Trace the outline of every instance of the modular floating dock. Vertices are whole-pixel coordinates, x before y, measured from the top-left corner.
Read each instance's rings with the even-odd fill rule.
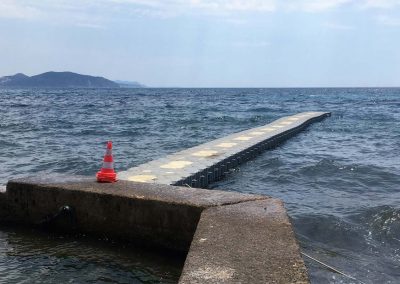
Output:
[[[140,182],[158,183],[172,185],[189,185],[190,187],[205,188],[211,183],[220,179],[231,169],[236,167],[240,164],[253,158],[265,150],[274,147],[278,144],[294,135],[312,123],[329,115],[329,113],[321,112],[307,112],[279,119],[270,124],[240,132],[191,148],[145,164],[140,165],[123,172],[118,173],[119,179]]]
[[[331,115],[325,112],[307,112],[283,118],[266,125],[227,136],[133,168],[119,174],[120,181],[110,184],[96,183],[94,178],[75,177],[63,182],[46,177],[38,177],[8,181],[6,193],[0,193],[0,220],[4,223],[14,223],[32,226],[40,223],[67,206],[73,209],[73,221],[54,224],[68,230],[70,225],[76,231],[93,235],[129,241],[146,246],[171,250],[187,255],[179,283],[309,283],[306,269],[293,230],[282,202],[268,196],[202,189],[212,182],[220,179],[231,169],[294,135],[312,123]]]

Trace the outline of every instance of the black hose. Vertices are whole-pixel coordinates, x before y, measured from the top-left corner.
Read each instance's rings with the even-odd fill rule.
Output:
[[[72,207],[68,205],[63,205],[65,206],[61,206],[55,214],[48,215],[37,224],[39,227],[49,229],[56,230],[65,231],[69,232],[75,230],[77,226],[77,221],[75,211]]]

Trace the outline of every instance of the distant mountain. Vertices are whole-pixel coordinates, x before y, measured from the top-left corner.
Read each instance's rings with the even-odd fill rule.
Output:
[[[8,76],[0,77],[0,86],[12,84],[14,83],[14,84],[25,79],[30,78],[24,74],[20,73],[19,73],[12,76]]]
[[[32,87],[43,88],[121,88],[120,84],[102,77],[97,77],[86,75],[79,74],[71,72],[48,72],[29,77],[21,73],[11,76],[0,77],[0,88],[4,87],[19,88],[28,88]]]
[[[113,81],[120,85],[120,87],[125,88],[145,88],[146,86],[137,82],[133,81],[127,81],[115,80],[117,81]]]

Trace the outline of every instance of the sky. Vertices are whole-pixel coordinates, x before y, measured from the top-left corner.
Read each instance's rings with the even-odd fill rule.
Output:
[[[400,86],[400,0],[193,0],[0,0],[0,76],[22,73],[33,75],[48,71],[68,71],[105,77],[114,80],[137,81],[152,87],[383,87]]]

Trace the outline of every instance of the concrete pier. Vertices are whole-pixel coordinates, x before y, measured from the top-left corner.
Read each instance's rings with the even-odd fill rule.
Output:
[[[60,207],[67,206],[74,210],[74,224],[62,223],[53,225],[62,226],[66,230],[74,230],[83,233],[104,238],[125,240],[154,248],[161,248],[188,254],[179,283],[308,283],[307,272],[296,240],[286,212],[281,201],[266,196],[236,193],[232,192],[124,181],[111,184],[101,184],[86,178],[64,183],[38,177],[31,179],[24,179],[9,181],[6,192],[0,194],[0,222],[35,226],[57,213]]]
[[[187,185],[198,188],[205,188],[214,181],[220,180],[229,170],[253,158],[266,149],[273,148],[278,144],[299,132],[312,123],[322,119],[330,115],[330,113],[324,112],[308,112],[296,114],[292,116],[284,117],[269,124],[233,134],[165,157],[118,173],[118,178],[122,180],[173,185]]]

